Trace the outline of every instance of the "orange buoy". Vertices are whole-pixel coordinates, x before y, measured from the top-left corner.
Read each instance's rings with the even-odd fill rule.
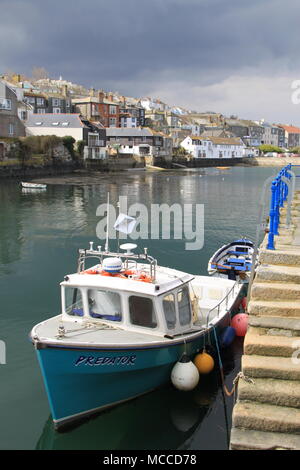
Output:
[[[231,325],[235,330],[236,331],[236,335],[242,337],[246,335],[248,324],[248,315],[244,313],[241,313],[236,315],[232,318]]]
[[[198,370],[200,374],[209,374],[214,368],[214,360],[211,355],[210,355],[204,351],[201,353],[196,355],[194,359],[194,363]]]

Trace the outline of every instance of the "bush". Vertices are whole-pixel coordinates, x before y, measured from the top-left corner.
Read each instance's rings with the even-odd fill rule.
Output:
[[[79,153],[80,157],[83,157],[84,150],[85,144],[86,143],[82,140],[81,140],[77,142],[77,152]]]
[[[62,138],[62,142],[65,147],[66,147],[70,154],[73,160],[75,156],[74,145],[76,141],[75,140],[72,136],[66,136]]]
[[[282,153],[282,149],[279,147],[271,145],[265,144],[259,146],[259,150],[264,153],[273,152]]]

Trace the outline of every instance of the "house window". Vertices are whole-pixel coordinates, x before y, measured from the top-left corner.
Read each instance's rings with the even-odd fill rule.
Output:
[[[81,293],[79,289],[77,288],[71,288],[69,287],[65,289],[65,311],[68,315],[77,316],[82,316],[84,315],[82,299]]]
[[[0,98],[0,109],[9,110],[11,110],[11,101],[10,99]]]
[[[177,294],[178,307],[179,317],[179,321],[181,326],[184,326],[189,324],[191,320],[191,314],[190,301],[188,289],[189,288],[185,287],[181,289],[180,289]]]
[[[45,114],[45,109],[43,108],[38,108],[37,111],[38,114]]]
[[[116,118],[109,118],[109,127],[116,127]]]
[[[14,126],[11,122],[9,125],[9,135],[14,135]]]
[[[39,106],[43,106],[44,104],[44,99],[42,98],[37,98],[37,105]]]
[[[58,99],[53,99],[52,102],[52,106],[59,106],[60,104],[60,100]]]
[[[26,120],[27,118],[27,112],[25,111],[21,111],[21,117],[20,115],[21,119],[22,120]]]
[[[61,109],[59,108],[53,108],[53,113],[56,114],[60,114],[61,113]]]
[[[94,318],[99,318],[105,320],[117,321],[121,321],[122,317],[121,298],[119,294],[115,292],[103,290],[96,290],[88,290],[89,315]]]
[[[116,114],[116,106],[110,105],[109,108],[109,114]]]
[[[169,294],[163,298],[163,308],[164,314],[168,329],[174,329],[174,328],[176,324],[176,316],[175,299],[173,294]]]
[[[129,296],[129,306],[130,320],[133,325],[135,325],[150,328],[155,328],[157,325],[157,323],[153,303],[151,299],[146,297],[136,296]]]

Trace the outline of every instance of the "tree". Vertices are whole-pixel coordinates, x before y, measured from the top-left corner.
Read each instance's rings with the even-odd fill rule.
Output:
[[[271,145],[265,144],[263,144],[259,146],[259,150],[264,153],[271,152],[282,153],[282,149],[279,147]]]
[[[32,70],[32,78],[35,82],[36,81],[40,79],[44,79],[48,78],[49,74],[47,70],[43,67],[38,67],[34,66]]]

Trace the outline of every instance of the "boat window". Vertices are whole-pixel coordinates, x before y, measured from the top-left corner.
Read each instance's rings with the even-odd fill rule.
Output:
[[[84,315],[82,299],[81,291],[77,288],[74,288],[69,287],[65,288],[65,310],[68,315],[82,316]]]
[[[133,325],[136,325],[151,328],[156,328],[157,324],[155,313],[152,300],[149,298],[137,296],[129,296],[129,306],[130,320]]]
[[[179,321],[181,326],[183,326],[188,325],[191,321],[191,312],[189,295],[188,288],[184,287],[177,292],[178,309],[179,315]]]
[[[100,290],[96,289],[88,290],[88,297],[89,313],[91,317],[96,318],[107,320],[116,321],[121,321],[122,317],[121,308],[121,299],[119,294],[115,292]]]
[[[168,294],[170,295],[166,295],[163,299],[163,309],[168,329],[172,329],[175,327],[176,323],[176,313],[175,302],[175,298],[173,294]]]

